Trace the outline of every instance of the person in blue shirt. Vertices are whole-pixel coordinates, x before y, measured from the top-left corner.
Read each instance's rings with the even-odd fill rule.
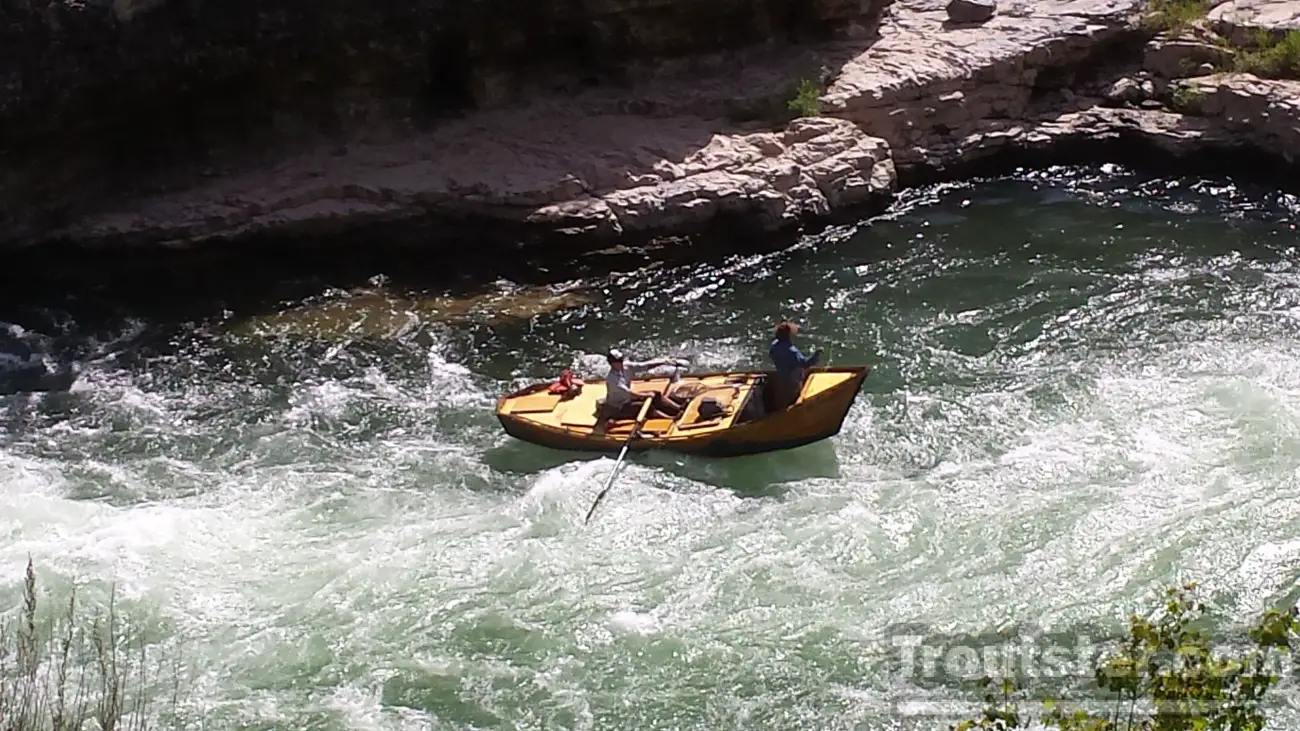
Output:
[[[775,329],[775,337],[770,346],[769,355],[776,369],[776,373],[773,384],[774,410],[781,410],[793,404],[797,399],[806,375],[806,369],[815,366],[819,361],[822,351],[819,347],[811,356],[805,356],[793,342],[793,338],[798,330],[797,324],[784,319]]]

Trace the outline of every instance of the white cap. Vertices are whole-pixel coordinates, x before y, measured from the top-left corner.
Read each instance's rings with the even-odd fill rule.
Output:
[[[624,359],[624,356],[621,350],[617,349],[610,349],[607,354],[607,357],[609,360],[620,361]]]

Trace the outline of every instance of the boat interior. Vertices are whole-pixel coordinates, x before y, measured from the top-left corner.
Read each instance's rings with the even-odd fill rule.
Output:
[[[666,389],[668,394],[685,407],[676,418],[666,418],[652,409],[641,430],[642,436],[664,438],[696,436],[763,418],[774,410],[774,394],[767,372],[684,376],[674,382],[666,377],[633,380],[633,391],[645,393]],[[500,411],[537,425],[594,435],[628,436],[635,425],[642,405],[631,404],[602,425],[600,415],[606,388],[603,381],[584,383],[579,390],[564,395],[548,393],[544,388],[508,399],[502,405]],[[801,401],[841,383],[853,375],[842,373],[812,373],[805,381],[799,397]]]

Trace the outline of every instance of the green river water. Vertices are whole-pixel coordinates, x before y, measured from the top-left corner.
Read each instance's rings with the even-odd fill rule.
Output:
[[[1173,581],[1200,580],[1222,623],[1241,621],[1294,595],[1300,570],[1300,276],[1295,198],[1214,181],[1151,179],[1109,169],[1063,169],[909,192],[890,215],[771,254],[737,255],[711,264],[658,265],[577,284],[571,306],[528,318],[440,317],[412,298],[168,325],[139,320],[101,330],[70,392],[4,396],[0,403],[0,598],[15,606],[29,554],[53,605],[77,582],[84,603],[103,603],[115,581],[119,611],[164,652],[182,651],[188,688],[181,703],[216,729],[792,729],[945,728],[941,701],[968,698],[951,662],[926,671],[905,659],[901,633],[940,649],[997,644],[996,632],[1046,630],[1063,647],[1108,639]],[[802,345],[826,347],[831,364],[870,363],[875,367],[838,437],[793,451],[725,461],[648,454],[631,460],[588,527],[581,519],[614,464],[610,457],[561,454],[507,439],[490,413],[497,393],[571,366],[601,376],[599,351],[616,343],[636,357],[679,355],[706,369],[763,365],[772,322],[783,314],[803,319]],[[83,315],[51,309],[0,316],[29,330],[76,331]]]

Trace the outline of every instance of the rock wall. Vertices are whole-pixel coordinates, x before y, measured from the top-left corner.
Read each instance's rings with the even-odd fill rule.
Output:
[[[528,81],[556,81],[563,73],[593,80],[623,72],[636,63],[746,46],[776,39],[805,40],[820,37],[873,9],[857,0],[559,0],[531,3],[497,0],[319,0],[310,3],[279,0],[4,0],[0,31],[0,127],[7,137],[96,129],[113,119],[140,122],[150,110],[196,106],[210,112],[234,104],[246,115],[257,105],[289,107],[311,98],[328,98],[349,87],[371,90],[376,95],[440,109],[500,105]]]
[[[0,0],[0,225],[11,238],[31,238],[87,213],[87,203],[190,184],[234,160],[257,160],[264,167],[323,139],[339,146],[377,136],[398,139],[465,111],[509,106],[540,90],[570,93],[576,89],[629,82],[642,67],[700,52],[823,38],[853,19],[876,12],[882,0],[559,0],[548,2],[477,0]]]
[[[276,88],[295,106],[307,97],[299,71],[331,72],[315,87],[334,109],[354,110],[356,121],[323,138],[308,124],[295,148],[280,140],[258,156],[217,155],[215,141],[194,145],[209,156],[197,169],[176,162],[148,167],[107,154],[73,154],[49,145],[33,145],[51,164],[0,168],[9,178],[10,225],[0,228],[0,244],[47,246],[60,241],[114,248],[365,235],[432,246],[447,226],[471,220],[483,241],[491,230],[512,241],[536,237],[590,244],[738,227],[747,233],[784,230],[842,211],[884,206],[899,183],[954,171],[1008,151],[1045,151],[1072,144],[1122,139],[1179,154],[1208,148],[1252,146],[1295,158],[1295,83],[1227,73],[1234,52],[1202,31],[1158,35],[1140,24],[1143,0],[1032,0],[997,6],[987,0],[896,0],[891,4],[750,2],[746,18],[733,0],[708,5],[682,0],[611,0],[553,7],[546,18],[516,15],[495,34],[483,30],[495,8],[485,0],[445,17],[418,3],[364,11],[336,0],[309,14],[258,15],[256,42],[241,24],[223,45],[210,42],[176,67],[212,82],[218,69],[265,69],[224,97],[207,91],[202,104],[225,104],[225,116],[203,129],[285,129],[268,102]],[[109,24],[122,39],[151,26],[157,34],[175,25],[208,40],[221,34],[180,21],[209,11],[202,0],[159,0]],[[456,118],[422,121],[415,100],[447,68],[473,70],[459,86],[461,104],[479,107]],[[1277,15],[1276,0],[1231,0],[1214,8],[1207,23],[1241,34]],[[64,120],[96,94],[76,86],[76,104],[40,88],[22,97],[25,111],[48,105],[50,119]],[[811,83],[821,111],[790,122],[786,105],[802,83]],[[566,78],[565,71],[623,74],[621,83],[546,89]],[[154,89],[172,119],[185,108],[159,75]],[[121,58],[93,79],[154,78],[143,70],[124,77]],[[171,140],[196,127],[168,121],[153,136]],[[788,29],[806,37],[799,44],[759,43]],[[77,64],[61,60],[31,73],[61,69],[75,81]],[[121,118],[134,125],[153,116],[128,105]],[[15,190],[48,192],[15,206]],[[90,180],[101,188],[70,203],[69,190],[87,191]],[[159,60],[187,46],[178,42],[156,52]],[[17,169],[42,185],[22,185]]]

